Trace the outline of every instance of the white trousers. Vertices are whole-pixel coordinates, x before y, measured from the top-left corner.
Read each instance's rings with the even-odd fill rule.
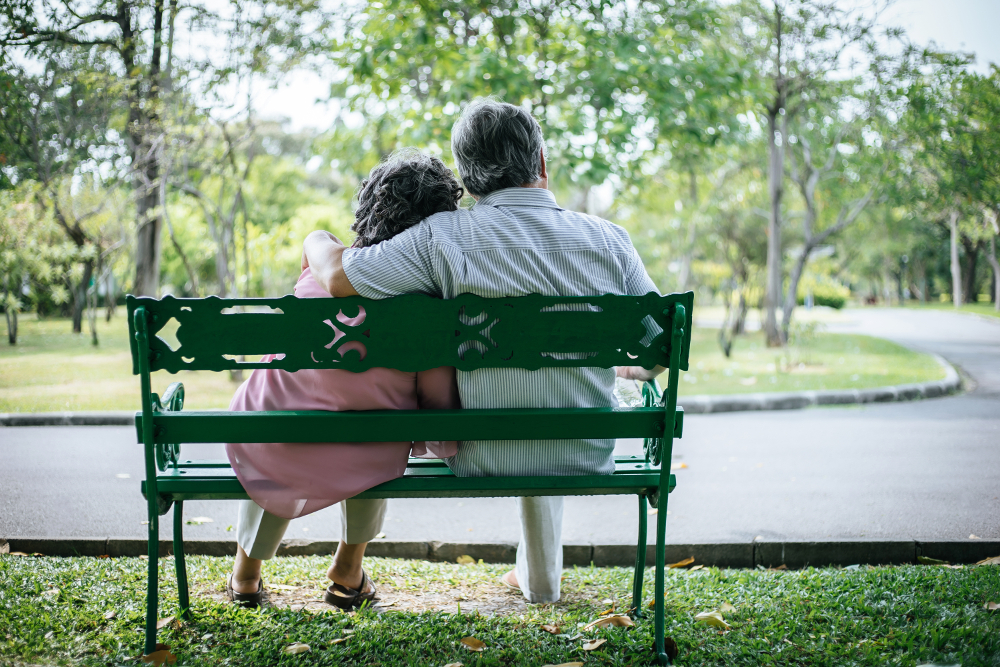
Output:
[[[523,594],[530,603],[554,602],[559,600],[563,562],[562,543],[562,527],[564,498],[559,496],[518,497],[521,532],[516,554],[515,573]],[[237,542],[251,558],[266,560],[273,559],[290,521],[269,513],[252,500],[240,501],[237,528]],[[358,544],[372,541],[382,529],[387,505],[384,499],[364,500],[348,499],[340,503],[342,520],[341,540],[348,544]]]
[[[521,537],[517,549],[515,573],[523,594],[529,602],[536,603],[554,602],[559,600],[563,564],[562,529],[564,498],[560,496],[518,497],[521,526]]]
[[[237,542],[252,559],[269,560],[275,555],[290,521],[267,512],[252,500],[244,500],[239,502],[239,512],[237,526]],[[372,499],[366,500],[348,499],[339,503],[341,510],[341,540],[348,544],[359,544],[372,541],[382,529],[387,506],[386,499]]]

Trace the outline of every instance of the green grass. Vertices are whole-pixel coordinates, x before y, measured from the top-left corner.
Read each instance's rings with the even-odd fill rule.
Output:
[[[912,308],[940,310],[978,315],[996,318],[1000,318],[1000,312],[997,311],[992,303],[985,303],[981,302],[964,304],[963,306],[956,310],[950,302],[922,304],[910,303],[905,307]]]
[[[721,355],[714,329],[694,328],[690,372],[682,374],[681,394],[724,394],[775,391],[864,388],[941,379],[944,372],[932,358],[884,340],[864,336],[820,333],[803,337],[785,350],[767,349],[759,332],[738,338],[730,360]],[[109,323],[99,320],[99,347],[92,346],[89,334],[72,335],[69,320],[22,318],[20,342],[16,346],[0,345],[0,412],[34,412],[87,410],[139,410],[139,380],[132,375],[125,319],[119,315]],[[189,409],[226,409],[237,385],[229,379],[228,373],[198,372],[154,373],[153,390],[161,393],[171,381],[183,381]]]
[[[887,340],[861,335],[818,333],[806,336],[784,349],[767,348],[761,331],[737,338],[729,359],[723,356],[716,341],[717,330],[694,328],[692,338],[690,371],[681,375],[680,395],[848,389],[858,389],[943,379],[944,371],[932,356],[914,352]]]
[[[159,637],[178,658],[177,665],[394,665],[537,666],[582,660],[585,665],[646,665],[651,660],[652,625],[647,617],[631,628],[605,628],[582,633],[580,627],[608,607],[608,597],[621,609],[628,604],[630,571],[623,568],[576,568],[565,572],[564,601],[553,605],[521,605],[519,613],[490,615],[468,610],[470,596],[496,590],[498,577],[508,565],[460,565],[374,558],[367,563],[384,596],[397,595],[419,601],[426,591],[462,591],[461,612],[414,611],[398,606],[349,614],[331,609],[272,607],[252,612],[218,601],[229,559],[193,556],[188,567],[195,593],[193,620],[161,630]],[[1000,597],[1000,566],[955,569],[927,566],[779,571],[702,569],[668,571],[667,634],[679,644],[681,665],[911,666],[930,664],[981,667],[1000,665],[1000,612],[985,611],[984,604]],[[145,561],[134,559],[0,557],[0,665],[130,665],[141,651]],[[278,558],[265,565],[264,580],[319,594],[328,558]],[[726,602],[736,608],[724,614],[733,629],[725,633],[693,621],[695,613],[721,607]],[[163,617],[176,613],[171,560],[163,559]],[[469,635],[486,643],[485,651],[472,654],[459,641]],[[312,651],[298,655],[282,655],[282,649],[295,642],[307,643]],[[583,640],[606,638],[599,650],[583,652]],[[560,625],[560,636],[541,631],[542,623]]]

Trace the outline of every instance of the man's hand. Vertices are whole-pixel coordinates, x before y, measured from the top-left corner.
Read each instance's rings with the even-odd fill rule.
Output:
[[[642,381],[651,381],[664,372],[666,368],[657,364],[653,369],[647,369],[637,366],[619,366],[615,368],[617,377],[628,380]]]
[[[358,293],[348,279],[343,269],[342,257],[346,247],[336,236],[329,232],[317,230],[308,235],[303,243],[303,250],[301,264],[302,270],[309,268],[315,280],[333,296],[340,297],[357,295]]]

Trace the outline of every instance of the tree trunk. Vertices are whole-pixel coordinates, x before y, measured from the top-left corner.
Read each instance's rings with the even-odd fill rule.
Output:
[[[18,332],[18,322],[17,311],[8,306],[5,310],[6,320],[8,332],[8,341],[11,346],[16,345]]]
[[[693,167],[689,167],[689,199],[690,211],[688,223],[688,233],[681,262],[681,267],[679,277],[679,291],[683,292],[687,290],[690,280],[696,236],[696,215],[698,207],[698,195],[697,176]]]
[[[958,225],[959,215],[957,211],[952,211],[949,222],[950,230],[950,264],[952,285],[953,303],[955,308],[961,307],[962,303],[962,290],[961,273],[959,261],[958,250],[959,241],[958,236]]]
[[[993,297],[995,310],[1000,312],[1000,261],[998,261],[996,253],[996,236],[990,238],[990,252],[986,257],[993,270]]]
[[[73,333],[82,333],[82,325],[83,311],[87,304],[87,293],[93,273],[93,261],[89,260],[83,263],[83,275],[74,292],[74,299],[72,315],[72,321]]]
[[[965,267],[963,292],[965,301],[971,303],[976,303],[978,295],[976,280],[976,276],[978,260],[978,255],[981,248],[981,242],[969,243],[968,240],[963,238],[962,242],[965,258]]]
[[[812,249],[807,243],[803,248],[801,255],[796,259],[789,277],[789,283],[783,310],[782,329],[782,341],[787,344],[793,311],[797,304],[797,288]]]
[[[770,204],[766,268],[766,288],[764,300],[765,311],[764,328],[768,347],[782,346],[782,335],[777,322],[777,309],[781,300],[782,280],[781,205],[783,194],[785,135],[782,130],[780,141],[778,137],[778,104],[768,115],[769,183]]]

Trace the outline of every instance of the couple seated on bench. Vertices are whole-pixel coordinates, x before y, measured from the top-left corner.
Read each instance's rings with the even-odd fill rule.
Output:
[[[441,160],[412,151],[398,152],[377,166],[359,187],[354,246],[347,248],[330,232],[314,231],[304,242],[301,274],[295,287],[296,297],[362,296],[376,299],[421,292],[446,299],[469,293],[492,299],[537,294],[550,296],[641,295],[657,291],[624,229],[598,218],[560,208],[549,189],[542,128],[526,109],[490,99],[472,101],[453,128],[452,150],[465,190],[477,201],[471,209],[458,208],[464,190]],[[586,475],[614,473],[614,439],[579,440],[497,441],[226,445],[230,461],[251,500],[241,501],[237,531],[238,553],[227,587],[230,599],[246,606],[259,606],[262,595],[261,564],[275,555],[289,520],[341,502],[342,535],[330,569],[326,602],[345,609],[373,599],[377,591],[361,566],[366,544],[381,531],[387,500],[352,500],[353,495],[403,474],[409,455],[442,458],[457,476]],[[292,373],[276,369],[256,369],[234,395],[231,410],[307,410],[569,408],[615,407],[614,376],[648,381],[664,369],[569,367],[534,370],[486,368],[464,373],[441,367],[416,374],[377,367],[361,373],[310,368]],[[519,497],[521,532],[514,569],[502,576],[503,584],[520,589],[529,602],[554,602],[561,596],[563,497]],[[345,326],[359,325],[365,313],[337,315]]]

